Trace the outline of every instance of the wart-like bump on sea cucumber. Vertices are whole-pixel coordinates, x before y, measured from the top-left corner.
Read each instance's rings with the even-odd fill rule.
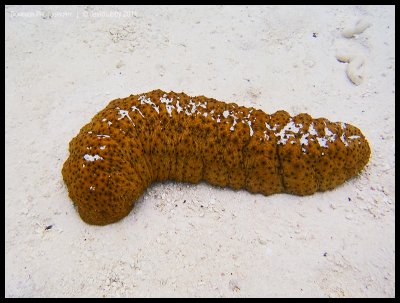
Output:
[[[83,220],[90,224],[103,225],[115,222],[129,214],[135,202],[152,182],[168,180],[197,183],[203,180],[213,185],[230,187],[234,189],[243,188],[251,192],[267,195],[284,192],[299,195],[306,195],[332,189],[358,174],[369,161],[370,153],[369,144],[359,129],[347,123],[329,121],[323,118],[314,119],[305,113],[292,117],[285,111],[268,114],[260,110],[223,102],[201,96],[193,97],[180,93],[155,90],[151,92],[111,101],[107,107],[94,116],[90,123],[84,126],[68,146],[70,154],[62,169],[62,174],[70,196]]]

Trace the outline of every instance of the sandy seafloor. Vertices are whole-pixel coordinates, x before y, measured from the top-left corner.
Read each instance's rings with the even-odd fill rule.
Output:
[[[5,6],[5,297],[12,297],[193,297],[395,297],[395,14],[393,6],[323,6],[278,7],[256,6],[168,7],[164,6],[102,7],[55,7]],[[371,143],[372,155],[369,163],[362,173],[334,190],[303,197],[284,194],[266,196],[216,187],[205,184],[193,185],[171,182],[152,185],[137,202],[131,214],[118,223],[102,227],[88,225],[80,219],[69,197],[61,175],[61,168],[68,155],[68,143],[88,121],[112,99],[157,89],[187,93],[192,96],[202,95],[261,109],[270,114],[283,108],[293,115],[304,112],[333,121],[342,121],[358,126]],[[346,76],[347,63],[339,63],[335,56],[338,51],[365,57],[364,81],[357,87]],[[360,20],[367,20],[372,26],[352,38],[344,38],[340,33],[347,27],[353,27]]]

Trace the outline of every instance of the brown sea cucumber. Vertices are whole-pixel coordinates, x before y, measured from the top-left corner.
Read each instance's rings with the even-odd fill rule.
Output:
[[[115,222],[129,214],[135,202],[152,182],[168,180],[197,183],[203,180],[211,184],[239,189],[243,188],[251,192],[267,195],[283,192],[299,195],[308,195],[318,191],[330,190],[359,173],[369,160],[370,154],[369,144],[359,129],[349,124],[338,122],[331,122],[324,118],[313,119],[310,115],[304,113],[292,117],[285,111],[268,114],[254,108],[248,108],[202,96],[190,97],[185,94],[155,90],[151,92],[111,101],[108,106],[93,117],[92,121],[83,127],[69,145],[70,154],[63,167],[62,174],[71,198],[74,202],[82,219],[89,224],[103,225]]]

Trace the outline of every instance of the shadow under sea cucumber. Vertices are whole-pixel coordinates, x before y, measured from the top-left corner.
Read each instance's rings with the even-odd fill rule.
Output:
[[[298,195],[305,195],[332,189],[358,174],[369,161],[370,149],[368,142],[358,128],[342,122],[331,122],[324,118],[313,119],[310,115],[303,113],[292,117],[283,110],[270,115],[260,110],[223,102],[202,96],[191,97],[183,93],[167,92],[156,90],[111,101],[108,106],[93,117],[69,143],[70,154],[62,169],[63,179],[82,219],[89,224],[104,225],[118,221],[129,214],[135,202],[152,182],[168,180],[196,183],[204,181],[214,185],[236,189],[245,189],[251,192],[267,195],[283,192]]]

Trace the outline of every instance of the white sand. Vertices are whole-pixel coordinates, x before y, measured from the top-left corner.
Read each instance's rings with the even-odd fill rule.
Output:
[[[166,296],[223,297],[395,297],[395,15],[393,6],[299,7],[255,7],[238,6],[192,7],[52,7],[7,6],[5,10],[6,120],[5,145],[5,297],[88,297],[162,297]],[[301,197],[284,194],[266,196],[213,187],[207,184],[191,185],[172,182],[153,185],[136,204],[131,214],[117,224],[101,227],[86,225],[74,209],[61,176],[61,168],[68,155],[68,143],[88,121],[112,99],[149,91],[157,88],[205,96],[259,108],[270,114],[282,108],[294,115],[305,111],[313,116],[351,123],[360,128],[369,140],[372,150],[371,160],[361,175],[332,191]],[[338,51],[350,58],[360,54],[365,60],[361,85],[355,86],[346,76],[346,65],[335,58]],[[372,25],[350,39],[342,36],[343,29],[356,25],[361,18]]]

